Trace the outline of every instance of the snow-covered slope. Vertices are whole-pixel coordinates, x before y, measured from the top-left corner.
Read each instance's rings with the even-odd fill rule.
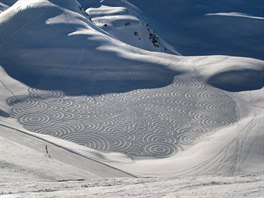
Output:
[[[7,9],[8,7],[8,6],[2,3],[0,3],[0,13]]]
[[[264,48],[262,44],[264,41],[264,5],[263,0],[245,0],[241,1],[235,0],[218,0],[214,1],[208,0],[198,0],[194,2],[193,0],[153,0],[149,1],[131,0],[130,2],[134,4],[144,11],[144,14],[148,19],[154,30],[180,53],[184,55],[212,55],[217,54],[237,56],[250,57],[261,59],[264,60]]]
[[[203,175],[226,175],[231,176],[249,174],[263,174],[263,121],[263,83],[264,61],[250,58],[224,56],[197,56],[185,57],[161,52],[151,46],[151,42],[138,43],[134,36],[130,39],[131,29],[119,25],[126,21],[137,20],[135,28],[145,32],[144,22],[137,8],[125,1],[106,1],[48,0],[19,0],[0,14],[0,100],[1,148],[5,150],[0,161],[4,178],[1,182],[13,181],[15,177],[42,181],[73,180],[97,177],[170,176]],[[104,18],[107,27],[99,23]],[[39,159],[44,164],[38,169]],[[20,153],[17,157],[13,153]]]
[[[176,50],[174,49],[157,36],[155,32],[151,29],[149,24],[145,22],[142,17],[142,13],[137,8],[126,1],[117,0],[113,1],[96,1],[94,0],[90,2],[90,5],[86,11],[93,22],[104,30],[118,39],[124,42],[137,47],[148,50],[153,51],[158,51],[177,54]]]
[[[0,13],[6,10],[18,0],[2,0],[0,3]]]
[[[0,162],[1,166],[0,173],[1,176],[0,183],[6,182],[45,181],[53,181],[82,180],[94,178],[119,177],[135,177],[130,174],[99,162],[96,159],[96,152],[88,151],[91,155],[90,156],[86,156],[81,153],[87,149],[83,149],[80,145],[79,147],[59,140],[55,138],[51,138],[44,136],[35,136],[22,130],[14,128],[7,123],[1,122],[0,128],[1,148],[1,158]]]
[[[234,198],[249,197],[262,197],[263,193],[263,176],[224,177],[204,177],[167,178],[162,178],[127,178],[101,179],[81,181],[41,182],[36,183],[32,182],[27,182],[22,186],[16,183],[11,186],[7,184],[0,184],[1,189],[3,190],[3,195],[1,197],[15,198],[22,197],[33,198],[37,197],[41,198],[54,197],[58,197],[69,198],[74,197],[78,198],[85,197],[97,198],[112,197],[118,198],[125,197],[151,197],[155,198],[166,197],[201,197],[205,198],[220,197],[230,197]]]

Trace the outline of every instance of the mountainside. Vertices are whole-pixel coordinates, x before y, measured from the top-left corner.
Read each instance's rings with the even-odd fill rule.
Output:
[[[181,4],[184,10],[190,1],[164,1],[163,9],[158,2],[115,0],[20,0],[14,1],[0,0],[0,158],[0,186],[5,187],[1,194],[6,194],[14,182],[40,183],[28,191],[19,188],[11,190],[11,194],[22,196],[23,192],[27,192],[27,196],[35,196],[34,191],[40,192],[39,196],[45,196],[42,192],[43,188],[48,188],[50,182],[66,182],[55,187],[55,191],[67,191],[65,185],[78,182],[70,188],[78,188],[90,179],[114,177],[174,177],[201,176],[202,182],[207,175],[213,181],[215,176],[231,176],[236,182],[239,175],[252,175],[244,179],[249,181],[248,192],[254,191],[254,182],[258,183],[259,189],[263,188],[261,182],[264,171],[263,128],[264,115],[263,110],[264,63],[259,56],[263,50],[261,45],[255,45],[251,42],[260,43],[263,20],[256,3],[253,11],[248,9],[233,13],[232,5],[225,5],[231,10],[225,10],[223,6],[213,6],[214,10],[207,10],[210,1],[197,3],[205,15],[201,19],[197,17],[196,6],[190,8],[190,20],[194,17],[198,20],[191,23],[184,21],[192,27],[186,30],[179,21],[181,16],[176,20],[167,20],[172,12],[182,13],[175,3]],[[206,37],[215,26],[208,21],[212,17],[219,17],[219,21],[223,22],[221,17],[236,19],[245,29],[245,38],[239,35],[232,41],[219,31],[212,37]],[[120,180],[121,184],[130,189],[138,179]],[[195,34],[198,43],[207,43],[198,48],[190,34]],[[151,13],[159,8],[160,18],[152,17]],[[253,58],[218,55],[218,53],[254,57]],[[182,56],[187,54],[207,54],[204,56]],[[151,178],[145,182],[154,189]],[[238,182],[230,183],[231,186],[240,186],[240,178]],[[235,44],[241,40],[241,49]],[[100,186],[106,186],[106,182],[99,182]],[[80,197],[90,192],[80,192]],[[175,184],[168,179],[168,186]],[[214,42],[215,48],[207,47]],[[231,30],[228,35],[237,35]],[[63,196],[56,193],[48,196]],[[191,29],[196,27],[197,34]],[[202,28],[205,34],[199,34]],[[260,196],[259,190],[254,196]],[[188,185],[192,179],[188,178]],[[238,4],[243,8],[247,6]]]
[[[125,1],[98,1],[91,1],[91,5],[87,8],[86,12],[93,22],[98,26],[119,40],[120,40],[133,46],[152,51],[158,51],[170,53],[177,54],[177,51],[170,46],[157,36],[155,32],[151,29],[149,24],[144,21],[141,16],[141,12],[135,7],[129,3]]]
[[[142,9],[152,25],[154,30],[175,48],[180,53],[184,55],[213,55],[217,54],[248,57],[264,59],[264,46],[260,43],[264,43],[264,6],[262,0],[245,0],[241,1],[235,0],[217,0],[213,1],[209,0],[198,0],[194,2],[193,0],[153,0],[149,1],[131,0],[130,2]]]

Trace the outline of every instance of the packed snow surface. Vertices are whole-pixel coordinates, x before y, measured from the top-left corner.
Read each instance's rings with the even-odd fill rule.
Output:
[[[50,197],[92,197],[96,198],[111,197],[151,197],[158,198],[162,197],[167,198],[178,197],[182,198],[197,197],[209,198],[216,197],[231,197],[235,198],[248,197],[262,197],[264,188],[263,183],[263,176],[254,176],[232,177],[197,177],[175,178],[139,178],[133,179],[129,178],[102,179],[97,179],[86,181],[74,181],[44,182],[32,183],[28,182],[21,185],[18,183],[14,183],[12,187],[6,184],[0,184],[1,189],[3,190],[3,195],[0,197],[16,198],[27,197],[31,198]]]
[[[141,10],[132,4],[135,0],[128,1],[122,0],[87,1],[83,0],[24,0],[12,1],[0,0],[0,169],[0,194],[4,197],[84,197],[88,195],[92,197],[120,197],[124,196],[159,197],[213,197],[259,197],[263,196],[264,144],[263,124],[264,114],[263,89],[264,62],[258,59],[223,55],[203,56],[179,56],[177,45],[172,46],[160,38],[147,22],[150,15],[145,16]],[[262,18],[240,12],[206,12],[204,17],[230,17],[251,20],[263,23]]]

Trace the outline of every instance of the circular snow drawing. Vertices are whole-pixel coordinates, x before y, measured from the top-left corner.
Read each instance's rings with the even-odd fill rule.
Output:
[[[194,79],[177,79],[169,86],[163,88],[135,90],[127,93],[109,94],[98,96],[65,96],[61,91],[45,91],[34,89],[29,89],[29,94],[25,96],[10,97],[7,102],[12,108],[10,114],[15,118],[27,129],[37,133],[48,134],[86,146],[98,150],[120,152],[132,157],[140,158],[144,157],[163,158],[171,156],[184,149],[186,146],[194,144],[209,133],[219,128],[235,123],[237,119],[236,103],[226,92],[208,86]]]

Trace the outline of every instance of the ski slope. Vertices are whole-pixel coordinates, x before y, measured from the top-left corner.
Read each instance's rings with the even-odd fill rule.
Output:
[[[125,192],[134,190],[134,185],[144,177],[152,177],[141,180],[152,190],[164,180],[168,188],[180,182],[176,177],[186,178],[188,186],[194,176],[199,176],[197,182],[220,180],[224,182],[234,180],[227,185],[231,188],[245,189],[243,195],[250,197],[250,191],[256,197],[261,196],[261,181],[264,170],[263,127],[264,114],[263,93],[264,62],[258,59],[223,55],[201,56],[180,56],[176,45],[172,47],[157,35],[159,47],[155,46],[149,34],[155,34],[143,13],[129,1],[119,1],[49,0],[30,0],[6,1],[0,0],[0,77],[0,183],[4,197],[9,192],[15,197],[28,196],[69,196],[73,189],[78,189],[76,196],[85,196],[93,190],[81,189],[87,180],[100,181],[97,188],[93,181],[91,185],[96,193],[109,182],[99,178],[117,178],[108,180],[114,184],[113,189],[105,188],[106,192],[102,192],[99,196],[114,196],[117,187],[115,182],[120,183],[125,190],[120,192],[120,196],[133,196]],[[197,196],[205,196],[206,186],[197,189],[189,188],[182,194],[186,196],[195,191]],[[208,186],[221,195],[232,196],[228,191],[221,191],[218,184],[208,182]],[[10,190],[9,186],[16,182],[26,182],[32,189],[26,190],[19,187]],[[175,188],[167,193],[162,192],[158,195],[170,196],[180,189]],[[137,196],[144,196],[139,188]],[[242,193],[233,192],[238,198]],[[251,175],[244,178],[240,175]],[[49,188],[55,184],[54,190]],[[158,181],[155,177],[164,179]],[[249,185],[243,185],[247,180]],[[67,190],[66,185],[72,186]]]

